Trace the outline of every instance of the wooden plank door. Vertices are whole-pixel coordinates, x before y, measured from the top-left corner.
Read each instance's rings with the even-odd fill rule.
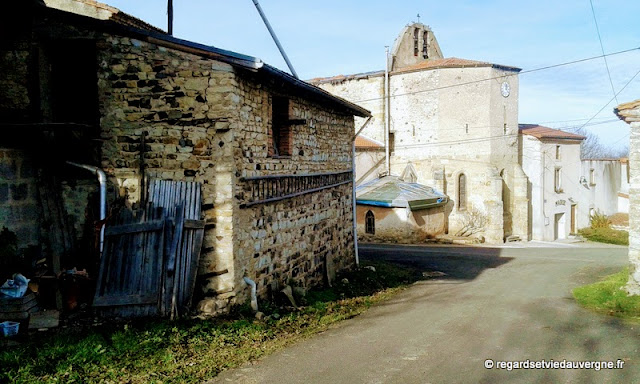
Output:
[[[162,208],[156,209],[149,205],[146,211],[132,213],[126,209],[122,212],[117,224],[105,227],[105,243],[93,306],[101,311],[103,315],[125,317],[153,316],[158,314],[158,308],[161,292],[164,257],[165,215]]]

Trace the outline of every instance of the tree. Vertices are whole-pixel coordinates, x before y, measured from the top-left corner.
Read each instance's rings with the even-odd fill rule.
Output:
[[[621,147],[609,147],[601,143],[597,135],[583,128],[579,128],[576,133],[584,136],[587,138],[582,142],[581,149],[581,159],[617,159],[627,157],[629,153],[628,145]]]

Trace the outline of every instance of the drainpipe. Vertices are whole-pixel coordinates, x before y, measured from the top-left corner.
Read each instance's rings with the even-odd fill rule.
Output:
[[[257,313],[258,311],[257,295],[256,290],[256,283],[248,277],[244,277],[243,279],[251,288],[251,307],[253,311]]]
[[[356,200],[356,152],[355,141],[357,137],[368,124],[369,124],[373,117],[369,116],[367,120],[353,137],[352,140],[352,174],[353,178],[352,191],[352,202],[353,222],[353,226],[354,246],[355,254],[356,266],[359,266],[358,241],[357,228],[357,216],[356,211],[357,207]]]
[[[384,111],[385,116],[384,125],[384,132],[385,154],[385,162],[386,174],[390,176],[390,144],[389,140],[390,124],[389,110],[390,112],[389,100],[389,47],[385,45],[385,59],[386,63],[385,67],[384,90]]]
[[[99,218],[103,222],[106,217],[106,184],[107,180],[105,172],[101,169],[97,167],[89,165],[75,163],[67,160],[67,164],[81,168],[85,169],[97,175],[100,187],[100,207]],[[105,226],[104,221],[101,226],[100,235],[100,251],[102,254],[104,242],[104,232]]]
[[[297,79],[299,78],[297,74],[287,56],[277,37],[270,24],[260,5],[259,4],[258,0],[252,0],[261,17],[273,39],[275,43],[283,57],[293,76]]]
[[[352,142],[352,175],[353,179],[352,192],[352,200],[353,222],[353,232],[355,255],[356,267],[360,266],[359,265],[358,242],[357,228],[356,199],[356,155],[355,138]]]

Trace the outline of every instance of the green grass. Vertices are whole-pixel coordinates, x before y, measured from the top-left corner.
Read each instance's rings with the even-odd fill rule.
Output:
[[[364,269],[339,276],[333,288],[310,292],[303,300],[304,307],[287,314],[283,309],[262,303],[270,316],[268,321],[256,321],[244,308],[237,311],[233,319],[163,321],[156,320],[104,325],[87,328],[69,328],[45,335],[37,335],[20,346],[0,350],[0,382],[25,383],[86,383],[109,382],[144,383],[193,383],[212,378],[224,369],[235,367],[326,329],[333,323],[359,315],[374,304],[389,297],[408,284],[418,279],[416,271],[387,264],[375,263],[376,272]]]
[[[627,296],[626,291],[622,288],[626,285],[628,278],[628,267],[620,272],[606,277],[602,281],[573,289],[573,295],[579,304],[586,308],[605,314],[631,320],[640,321],[640,296]]]
[[[629,235],[627,231],[616,230],[606,227],[599,227],[597,228],[586,228],[579,230],[579,234],[587,239],[591,241],[605,243],[621,245],[629,245],[629,240],[628,242]]]

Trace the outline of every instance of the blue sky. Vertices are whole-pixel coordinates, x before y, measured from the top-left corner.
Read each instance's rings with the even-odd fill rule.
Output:
[[[298,74],[303,79],[384,69],[384,45],[391,45],[403,26],[421,16],[420,21],[430,26],[435,34],[445,57],[458,57],[520,67],[525,71],[537,68],[602,55],[589,0],[519,1],[494,0],[478,1],[412,1],[408,0],[382,1],[326,0],[322,1],[260,0],[261,4]],[[612,111],[616,105],[613,95],[603,58],[568,66],[520,75],[519,119],[521,123],[540,123],[548,126],[571,130],[593,118],[588,129],[599,136],[603,143],[617,147],[628,144],[629,126],[615,118]],[[174,36],[254,56],[283,70],[288,70],[251,0],[222,1],[218,0],[174,0]],[[592,0],[606,54],[640,47],[640,0]],[[166,30],[166,0],[105,0],[109,4]],[[640,69],[640,49],[607,58],[614,88],[618,92]],[[616,97],[619,103],[640,99],[640,74]]]

